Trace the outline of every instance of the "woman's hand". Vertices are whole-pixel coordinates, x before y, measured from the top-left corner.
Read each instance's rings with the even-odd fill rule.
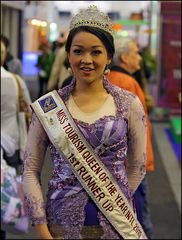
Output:
[[[53,238],[50,233],[48,229],[48,228],[47,224],[39,224],[35,225],[36,230],[41,239],[53,239]]]

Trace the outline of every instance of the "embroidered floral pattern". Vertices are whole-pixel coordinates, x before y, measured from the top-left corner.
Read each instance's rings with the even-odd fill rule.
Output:
[[[25,194],[24,201],[25,201],[26,211],[27,212],[29,216],[33,216],[31,218],[31,223],[34,224],[40,224],[47,223],[46,215],[44,215],[40,217],[41,214],[43,209],[45,209],[45,205],[43,201],[40,199],[31,194]],[[37,215],[37,217],[35,216]],[[36,215],[35,214],[36,212]]]

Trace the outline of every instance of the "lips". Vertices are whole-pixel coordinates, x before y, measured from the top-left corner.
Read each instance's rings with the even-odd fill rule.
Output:
[[[84,67],[82,67],[80,68],[80,69],[85,72],[89,72],[95,69],[92,68]]]

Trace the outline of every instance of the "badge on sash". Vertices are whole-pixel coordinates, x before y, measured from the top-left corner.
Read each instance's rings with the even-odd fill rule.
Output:
[[[48,111],[52,110],[57,107],[57,105],[52,96],[50,95],[51,96],[47,96],[46,98],[39,100],[38,101],[41,107],[44,112],[45,113],[50,112]]]

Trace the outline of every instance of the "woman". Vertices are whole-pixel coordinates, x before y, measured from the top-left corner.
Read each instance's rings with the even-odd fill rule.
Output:
[[[138,240],[140,236],[146,238],[141,228],[134,218],[132,202],[132,196],[145,174],[146,148],[146,130],[145,115],[139,99],[134,95],[109,84],[106,77],[108,72],[107,67],[110,63],[114,53],[112,25],[107,15],[101,12],[94,6],[90,6],[87,10],[81,11],[72,19],[65,49],[67,51],[71,69],[74,77],[70,85],[62,89],[47,94],[31,105],[34,111],[29,131],[27,149],[24,160],[24,189],[26,193],[26,201],[31,219],[42,239],[60,238],[65,239],[110,239],[131,238],[135,236]],[[53,164],[53,174],[49,184],[46,208],[44,205],[39,178],[47,147],[50,147]]]

